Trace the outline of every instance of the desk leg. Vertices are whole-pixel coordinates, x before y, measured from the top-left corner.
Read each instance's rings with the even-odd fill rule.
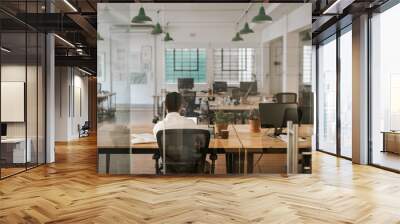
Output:
[[[108,152],[106,155],[106,174],[109,174],[110,166],[110,155]]]
[[[248,169],[248,156],[247,149],[244,149],[244,174],[247,175],[248,171],[247,173]]]

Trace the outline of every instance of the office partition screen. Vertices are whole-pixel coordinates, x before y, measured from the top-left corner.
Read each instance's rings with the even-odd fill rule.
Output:
[[[0,148],[0,179],[5,178],[45,163],[45,71],[45,64],[46,56],[45,47],[46,41],[44,33],[17,21],[9,15],[0,13],[0,40],[1,54],[0,58],[1,104],[0,108],[1,112],[1,119],[2,132]],[[43,1],[37,1],[33,2],[20,2],[19,5],[22,17],[26,13],[38,13],[43,12],[41,8]],[[0,6],[9,6],[10,2],[1,2]],[[5,21],[13,21],[12,28]]]
[[[311,173],[311,139],[313,132],[313,96],[311,76],[311,40],[308,36],[311,28],[311,19],[296,27],[287,27],[270,36],[264,36],[262,30],[255,30],[253,34],[243,35],[244,40],[238,42],[231,38],[237,31],[231,21],[248,7],[248,3],[206,3],[202,4],[148,3],[99,3],[98,8],[98,41],[97,126],[98,172],[102,174],[211,175],[234,175],[288,172],[288,137],[274,135],[282,132],[288,133],[286,121],[301,122],[299,135],[306,139],[300,141],[296,157],[302,163],[295,162],[296,169],[301,173]],[[311,4],[267,4],[291,14],[297,9],[311,13]],[[292,103],[297,109],[280,112],[270,111],[260,114],[259,103],[271,103],[286,110],[286,103]],[[152,21],[134,23],[141,17],[135,17],[141,6]],[[261,124],[261,117],[276,116],[278,121]],[[248,10],[249,15],[257,15],[261,3]],[[162,26],[163,34],[153,26],[158,22]]]
[[[399,150],[400,142],[398,141],[400,126],[400,105],[398,97],[400,93],[400,66],[397,55],[400,50],[400,46],[399,42],[400,34],[395,28],[400,18],[400,5],[398,4],[381,13],[376,14],[372,17],[371,22],[372,47],[371,52],[372,59],[371,62],[372,67],[371,78],[371,92],[370,105],[371,103],[370,119],[371,123],[370,128],[372,145],[371,146],[371,160],[372,164],[398,171],[400,170],[400,161]]]

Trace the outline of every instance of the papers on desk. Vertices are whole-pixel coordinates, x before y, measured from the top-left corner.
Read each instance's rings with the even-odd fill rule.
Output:
[[[287,143],[288,141],[288,135],[279,135],[278,138],[279,139]],[[303,138],[300,138],[299,136],[298,141],[300,142],[302,142],[307,141]]]
[[[157,141],[153,134],[145,133],[141,133],[143,134],[132,134],[131,137],[131,144],[139,144],[152,143],[156,143]]]

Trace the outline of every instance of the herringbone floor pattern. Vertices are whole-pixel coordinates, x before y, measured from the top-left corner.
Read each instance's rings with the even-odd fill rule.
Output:
[[[366,166],[353,165],[348,161],[320,153],[314,153],[313,175],[300,175],[287,178],[277,175],[267,175],[251,177],[161,177],[98,176],[95,169],[96,151],[94,138],[86,138],[85,140],[57,145],[57,163],[40,167],[22,174],[0,181],[0,223],[172,223],[324,223],[400,223],[400,175]]]

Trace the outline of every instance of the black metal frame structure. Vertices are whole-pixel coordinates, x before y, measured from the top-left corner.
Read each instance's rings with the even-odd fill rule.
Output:
[[[332,34],[326,38],[320,41],[316,46],[316,93],[317,91],[316,98],[316,150],[322,152],[335,156],[349,160],[353,160],[350,158],[342,155],[341,150],[341,128],[340,105],[341,101],[340,92],[341,91],[340,86],[341,77],[340,46],[340,38],[344,33],[349,32],[348,28],[352,25],[351,23],[341,28],[338,24],[335,24],[336,31]],[[319,92],[319,50],[320,44],[325,42],[329,42],[332,41],[336,41],[336,62],[335,60],[336,66],[336,153],[329,152],[324,150],[319,147],[319,128],[320,130],[319,123],[319,103],[320,99]]]
[[[47,163],[47,100],[47,33],[39,30],[33,27],[4,10],[0,8],[0,11],[13,19],[18,23],[20,23],[24,29],[12,32],[11,33],[19,33],[25,35],[25,50],[25,72],[24,95],[24,123],[25,137],[24,135],[25,143],[25,169],[6,176],[2,176],[2,168],[0,165],[0,180],[5,179],[38,167]],[[27,100],[28,62],[28,34],[32,34],[32,31],[36,39],[35,43],[36,63],[36,123],[36,143],[36,163],[30,163],[28,167],[27,143],[28,137],[28,124]],[[39,163],[39,83],[38,79],[39,75],[39,68],[38,70],[39,62],[39,34],[44,34],[42,43],[44,49],[41,56],[44,61],[42,72],[42,81],[44,85],[43,100],[42,98],[44,115],[42,121],[44,125],[43,136],[43,150],[42,148],[43,156],[43,163]],[[36,10],[38,11],[40,1],[36,0],[31,1],[26,0],[20,2],[25,4],[25,11],[27,11],[27,3],[36,3]],[[0,28],[0,47],[2,44],[2,37],[3,33],[9,33],[11,32],[3,32]],[[2,66],[2,54],[0,54],[0,69]],[[28,13],[24,13],[26,21]],[[1,143],[0,145],[0,159],[1,157]],[[0,82],[1,80],[1,68],[0,70]],[[1,28],[1,22],[0,27]]]

